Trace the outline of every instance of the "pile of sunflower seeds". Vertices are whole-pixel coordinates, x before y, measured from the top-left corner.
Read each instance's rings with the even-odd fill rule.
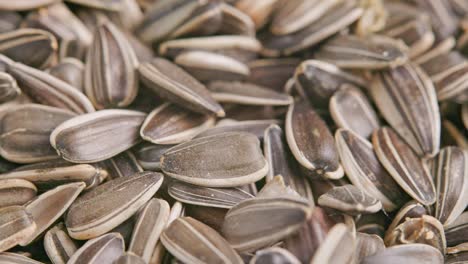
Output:
[[[0,263],[17,264],[141,264],[178,263],[321,264],[468,263],[468,0],[59,0],[0,0]]]

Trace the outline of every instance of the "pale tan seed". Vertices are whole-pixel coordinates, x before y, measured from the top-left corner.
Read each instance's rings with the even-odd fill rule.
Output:
[[[35,232],[36,228],[36,224],[31,215],[26,211],[25,207],[21,206],[11,206],[7,207],[0,208],[0,252],[5,251],[19,244],[23,240],[29,237]]]
[[[44,248],[49,258],[53,264],[65,264],[70,258],[77,250],[78,248],[74,241],[69,237],[63,224],[64,223],[60,223],[47,231],[44,237]]]
[[[124,252],[125,245],[123,239],[121,235],[117,233],[109,233],[99,237],[89,240],[80,248],[73,254],[67,263],[70,264],[91,264],[112,263],[120,257]]]
[[[35,185],[30,182],[22,179],[5,179],[2,177],[0,177],[0,208],[9,206],[18,205],[24,205],[35,197],[36,197],[37,189]]]

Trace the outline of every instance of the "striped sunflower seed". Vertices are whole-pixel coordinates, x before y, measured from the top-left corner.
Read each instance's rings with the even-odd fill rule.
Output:
[[[91,190],[78,198],[70,207],[65,222],[68,232],[73,239],[85,239],[94,238],[111,230],[129,218],[144,204],[153,196],[162,184],[163,178],[162,174],[151,172],[141,172],[129,177],[118,178],[107,182]]]
[[[392,211],[400,207],[406,198],[405,193],[388,173],[380,163],[370,142],[349,130],[340,129],[335,132],[336,142],[341,161],[347,176],[354,185],[365,192],[369,195],[379,200],[386,211]]]
[[[50,136],[50,143],[57,151],[62,158],[69,161],[77,163],[98,162],[112,157],[128,149],[139,142],[140,138],[138,133],[139,129],[147,114],[136,111],[111,109],[109,110],[103,110],[75,117],[57,126]]]
[[[32,200],[36,196],[37,190],[36,186],[30,182],[22,179],[3,179],[3,177],[0,181],[0,208],[9,206],[18,205],[23,205]]]
[[[301,199],[302,197],[294,190],[290,187],[285,185],[284,178],[280,175],[278,175],[266,183],[258,193],[256,196],[258,198],[276,198],[281,197],[292,198],[296,198]],[[313,206],[313,202],[309,202],[312,204]]]
[[[467,237],[468,231],[468,212],[464,212],[458,217],[450,225],[446,226],[445,233],[446,240],[448,248],[447,249],[447,253],[451,254],[455,253],[459,253],[460,251],[464,251],[468,252],[468,241]]]
[[[394,216],[393,220],[389,226],[388,225],[387,231],[390,232],[393,230],[398,226],[404,223],[405,220],[409,218],[420,218],[424,216],[425,215],[429,215],[429,213],[426,208],[425,206],[414,200],[411,200],[401,207],[397,214]]]
[[[353,185],[343,185],[345,186],[336,187],[330,190],[318,198],[318,204],[324,207],[332,208],[346,213],[351,215],[366,214],[378,212],[382,208],[382,204],[379,200],[368,195],[362,190],[357,187]]]
[[[408,263],[433,264],[444,264],[444,258],[440,251],[431,246],[423,244],[408,244],[406,245],[399,245],[390,247],[383,250],[374,255],[365,257],[361,263],[366,264],[391,264],[403,262]]]
[[[275,11],[278,0],[257,1],[241,0],[235,3],[235,7],[250,17],[254,23],[257,30],[264,26],[268,23],[271,16]]]
[[[204,51],[188,51],[183,53],[182,53],[175,58],[175,63],[184,68],[189,73],[194,76],[198,80],[203,82],[210,81],[220,80],[231,81],[244,80],[250,75],[250,71],[247,65],[235,59],[225,55]]]
[[[426,62],[431,59],[442,54],[444,54],[448,53],[455,47],[456,43],[455,39],[452,37],[448,37],[448,38],[441,40],[436,41],[432,46],[431,49],[422,54],[416,58],[413,59],[413,63],[419,65]]]
[[[65,264],[70,258],[78,249],[75,243],[68,235],[62,222],[59,224],[50,229],[44,236],[44,248],[49,258],[53,264]]]
[[[238,186],[255,182],[266,175],[268,168],[266,161],[261,152],[259,140],[253,134],[242,132],[230,132],[194,139],[190,141],[176,146],[165,152],[161,158],[161,164],[162,170],[166,175],[178,180],[191,184],[208,187],[229,187]]]
[[[243,201],[230,209],[225,218],[222,228],[222,233],[229,243],[239,252],[246,252],[255,250],[275,243],[299,230],[302,225],[310,216],[312,212],[312,208],[303,200],[287,198],[257,198]]]
[[[466,191],[468,188],[468,152],[458,147],[451,146],[442,149],[439,153],[432,161],[432,176],[433,176],[436,189],[436,199],[434,216],[438,219],[446,226],[455,220],[464,210],[468,205],[468,194]]]
[[[14,99],[19,95],[21,94],[21,91],[17,84],[16,80],[9,74],[4,72],[0,72],[0,102],[2,103],[13,100]]]
[[[129,151],[124,152],[110,159],[106,160],[101,163],[105,170],[108,174],[110,179],[113,179],[123,177],[128,177],[134,175],[135,173],[142,172],[143,169],[138,162],[133,154]]]
[[[224,111],[220,105],[214,101],[206,87],[179,67],[167,60],[160,58],[156,58],[149,62],[142,63],[139,68],[139,71],[142,82],[159,95],[181,106],[200,113],[215,113],[218,117],[222,117],[225,115]]]
[[[371,135],[374,130],[380,127],[379,120],[367,97],[356,87],[350,84],[343,84],[339,90],[331,97],[329,104],[329,110],[334,121],[338,127],[350,130],[362,137],[367,138]]]
[[[344,1],[343,4],[336,5],[323,14],[319,19],[299,31],[284,35],[279,36],[268,32],[259,36],[263,44],[262,55],[270,57],[278,57],[284,55],[290,55],[306,49],[317,44],[345,28],[353,23],[364,13],[362,8],[357,7],[356,1]]]
[[[55,37],[47,31],[36,29],[23,28],[1,34],[0,35],[0,53],[14,60],[25,64],[35,68],[43,68],[49,65],[54,59],[56,55],[58,45]]]
[[[184,216],[189,216],[203,223],[212,228],[218,232],[221,232],[222,225],[224,221],[225,216],[228,210],[229,209],[222,208],[210,207],[194,205],[189,204],[185,204],[184,211]]]
[[[379,160],[396,182],[414,199],[425,205],[432,205],[436,200],[436,192],[433,180],[426,165],[402,139],[390,128],[384,127],[375,131],[372,137],[372,140],[375,151]]]
[[[247,132],[256,135],[259,140],[263,140],[264,132],[270,125],[274,124],[278,124],[280,122],[277,120],[256,120],[234,121],[226,119],[219,121],[215,127],[207,130],[197,135],[196,138],[206,137],[227,132]]]
[[[220,4],[222,15],[222,23],[220,29],[218,33],[220,34],[233,35],[238,35],[255,36],[255,25],[253,20],[249,16],[238,9],[228,4]]]
[[[188,184],[178,181],[174,181],[169,184],[168,194],[175,199],[185,204],[190,204],[210,207],[225,208],[229,209],[244,200],[254,198],[254,196],[248,192],[238,187],[230,188],[212,188],[204,187]]]
[[[189,263],[243,263],[240,257],[223,237],[211,228],[200,222],[190,217],[182,217],[175,220],[164,230],[161,236],[161,240],[165,248],[178,259],[184,262]]]
[[[405,44],[401,41],[386,37],[377,35],[365,37],[360,37],[352,35],[339,35],[324,43],[315,54],[315,58],[332,63],[341,68],[370,69],[374,70],[379,69],[392,68],[404,64],[408,59],[406,54],[407,48]]]
[[[33,68],[23,64],[14,62],[4,56],[0,56],[0,61],[6,64],[7,71],[18,83],[24,93],[35,100],[38,103],[68,110],[80,114],[94,111],[94,107],[87,97],[76,89],[65,82],[45,72]]]
[[[147,143],[146,142],[138,145],[134,148],[135,157],[140,165],[144,170],[157,171],[161,171],[160,160],[161,156],[169,149],[175,145],[159,145]]]
[[[49,137],[54,128],[63,122],[75,116],[72,112],[53,107],[36,104],[26,104],[11,108],[2,115],[0,122],[1,126],[0,147],[0,153],[5,159],[19,163],[28,163],[45,161],[57,158],[57,154],[50,144]]]
[[[83,92],[83,86],[84,66],[83,62],[77,59],[70,57],[68,57],[61,60],[61,62],[50,68],[48,70],[51,75],[69,84],[73,87],[77,88],[79,91]]]
[[[114,263],[124,252],[124,241],[121,235],[117,233],[109,233],[93,239],[88,241],[80,248],[73,254],[67,263],[70,264],[85,264]]]
[[[285,128],[287,142],[292,153],[298,162],[306,168],[323,177],[331,179],[338,179],[342,177],[344,173],[339,161],[338,155],[333,137],[325,122],[306,101],[301,101],[290,104],[287,114]]]
[[[11,206],[7,207],[0,208],[0,222],[1,226],[0,231],[0,252],[5,251],[15,246],[35,232],[36,228],[36,224],[32,217],[26,210],[23,206]]]
[[[404,244],[408,244],[417,243],[426,244],[434,247],[438,249],[443,254],[445,253],[446,245],[446,241],[443,227],[441,223],[435,218],[424,214],[421,218],[407,218],[403,223],[398,226],[393,230],[389,230],[385,237],[385,241],[386,245],[390,247],[395,245]]]
[[[148,263],[155,249],[155,247],[163,230],[166,226],[169,217],[170,209],[169,204],[164,200],[153,198],[145,205],[139,214],[133,232],[128,251],[142,258],[144,262]]]
[[[253,105],[267,105],[280,106],[289,105],[293,102],[293,98],[288,95],[276,92],[268,88],[245,82],[238,82],[216,81],[210,83],[208,87],[214,99],[218,102]]]
[[[282,248],[278,247],[270,247],[272,248],[268,248],[260,250],[256,252],[254,257],[250,260],[249,264],[265,264],[271,263],[294,264],[300,264],[301,262],[293,255],[288,251]]]
[[[146,118],[140,129],[140,134],[143,139],[156,144],[178,144],[191,139],[200,133],[213,126],[214,126],[215,120],[213,116],[200,114],[189,111],[172,104],[164,104],[151,112]]]
[[[467,262],[468,260],[468,251],[463,251],[465,252],[460,252],[460,254],[453,254],[447,255],[447,257],[445,259],[445,264],[462,264]]]
[[[281,91],[285,85],[288,79],[293,75],[296,68],[299,64],[300,60],[296,58],[279,58],[277,59],[262,59],[254,60],[248,63],[250,74],[246,81],[251,83],[269,88],[276,91]]]
[[[359,232],[358,231],[356,238],[356,253],[355,257],[358,263],[362,263],[361,262],[365,257],[374,255],[381,251],[385,249],[385,245],[383,240],[379,236],[372,234],[367,234]]]
[[[295,159],[291,157],[291,154],[288,148],[283,131],[278,125],[274,124],[268,127],[265,131],[263,150],[269,166],[268,173],[265,180],[268,182],[272,181],[275,175],[282,175],[285,184],[295,190],[298,194],[312,202],[314,201],[312,191],[309,183],[305,177],[299,172],[299,165]]]
[[[428,77],[419,67],[408,64],[378,73],[373,80],[371,92],[373,98],[382,115],[393,128],[399,133],[418,155],[427,156],[433,156],[439,151],[440,131],[440,119],[435,90],[433,85]]]
[[[169,36],[169,38],[177,38],[196,35],[196,36],[211,35],[217,32],[222,26],[223,16],[222,17],[221,3],[215,2],[207,2],[202,5],[194,10],[191,15],[190,18],[185,21],[172,32]]]
[[[143,264],[147,263],[140,257],[128,252],[126,252],[113,262],[113,264]]]
[[[448,2],[444,1],[441,2],[436,0],[411,0],[419,9],[419,10],[427,12],[430,15],[432,27],[437,39],[444,39],[456,33],[457,29],[457,20]]]
[[[0,261],[4,263],[24,264],[44,264],[41,262],[39,262],[28,257],[17,253],[3,252],[1,253],[0,254]]]
[[[36,225],[34,232],[20,241],[19,245],[24,246],[28,245],[35,240],[57,220],[62,216],[72,203],[78,196],[84,188],[85,184],[81,182],[73,183],[62,185],[39,195],[38,197],[26,205],[25,206],[26,211],[30,214]]]
[[[55,2],[58,2],[58,0],[38,0],[40,1],[34,0],[21,0],[13,2],[8,1],[6,2],[2,2],[0,5],[0,10],[8,10],[21,11],[30,10],[38,8],[49,5]]]
[[[388,223],[388,216],[383,212],[385,211],[380,211],[380,212],[373,214],[361,215],[361,216],[356,222],[356,231],[362,233],[368,234],[375,235],[379,236],[380,238],[384,238],[386,227],[387,229]]]
[[[312,264],[327,263],[347,263],[351,262],[353,258],[356,245],[355,239],[345,224],[338,223],[330,229],[325,239],[318,248],[313,257],[310,263]]]

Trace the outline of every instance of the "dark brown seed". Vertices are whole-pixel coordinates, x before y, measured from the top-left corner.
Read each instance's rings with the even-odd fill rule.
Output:
[[[383,212],[385,211],[381,211],[379,212],[374,214],[362,215],[356,222],[356,231],[368,234],[376,235],[383,239],[385,234],[386,227],[388,226],[388,216]]]
[[[162,234],[161,241],[168,251],[173,255],[182,261],[188,263],[243,263],[240,257],[223,237],[211,228],[200,222],[190,217],[181,217],[183,218],[178,218],[167,227]]]
[[[0,208],[0,252],[5,251],[17,245],[23,240],[28,238],[31,234],[35,232],[36,228],[36,224],[33,219],[31,215],[27,212],[23,206],[10,206],[6,207]]]
[[[431,20],[433,30],[436,35],[437,39],[444,39],[456,33],[457,29],[457,21],[456,17],[450,7],[449,3],[444,1],[442,2],[435,0],[412,0],[419,8],[419,10],[427,12],[430,16],[430,22]]]
[[[449,254],[445,259],[445,264],[463,264],[468,262],[468,251],[463,251],[465,252],[461,252],[458,254]]]
[[[411,197],[425,205],[432,205],[436,200],[436,193],[433,180],[426,165],[401,138],[390,128],[385,127],[375,131],[372,137],[372,140],[377,156],[382,164],[394,179]]]
[[[65,223],[67,227],[68,232],[72,238],[79,239],[87,239],[96,237],[105,233],[111,230],[129,218],[144,204],[154,195],[161,185],[163,180],[163,175],[153,172],[141,172],[129,177],[118,178],[107,182],[91,190],[78,198],[71,206],[66,217]]]
[[[208,187],[230,187],[243,185],[255,182],[266,175],[268,168],[266,161],[261,152],[259,140],[253,134],[242,132],[229,132],[195,139],[176,146],[165,152],[161,158],[161,165],[162,169],[165,174],[178,180],[197,185]]]
[[[225,216],[228,210],[229,209],[212,207],[200,206],[196,205],[184,204],[184,215],[189,216],[207,225],[212,228],[218,232],[221,232],[222,225],[224,221]]]
[[[18,205],[23,205],[31,200],[35,197],[37,192],[37,188],[31,182],[21,179],[3,179],[3,177],[0,181],[0,208],[9,206]]]
[[[169,149],[175,145],[159,145],[147,143],[146,142],[140,144],[135,147],[134,151],[136,159],[143,169],[152,171],[154,170],[158,171],[161,169],[160,164],[160,159],[163,154]]]
[[[91,264],[112,263],[120,257],[124,252],[124,241],[121,235],[117,233],[109,233],[93,239],[88,241],[80,248],[73,254],[67,263],[70,264]]]
[[[319,175],[331,179],[338,179],[342,177],[344,173],[339,161],[338,155],[333,137],[325,122],[306,101],[292,103],[289,107],[286,119],[285,129],[287,142],[292,153],[296,159],[301,165]]]
[[[65,0],[65,2],[69,2],[74,4],[81,5],[85,7],[93,8],[110,11],[120,11],[123,6],[124,1],[122,0]]]
[[[84,64],[80,60],[70,57],[62,59],[60,63],[56,65],[49,69],[50,74],[78,89],[79,91],[83,91],[83,82]]]
[[[287,81],[294,72],[296,68],[299,64],[300,60],[296,58],[280,58],[278,59],[262,59],[254,60],[248,63],[250,74],[246,81],[262,86],[267,87],[275,91],[283,92],[283,88]]]
[[[57,154],[50,144],[49,138],[52,132],[58,125],[75,116],[72,112],[53,107],[36,104],[27,104],[13,107],[3,114],[0,121],[1,125],[0,148],[0,153],[5,159],[19,163],[28,163],[45,161],[57,158]]]
[[[343,212],[351,215],[364,214],[374,213],[379,211],[383,207],[380,201],[366,194],[364,191],[353,185],[343,185],[345,186],[335,187],[319,197],[318,204],[324,207],[332,208]]]
[[[178,144],[189,140],[209,128],[214,126],[215,120],[213,116],[194,113],[172,104],[163,104],[163,105],[155,109],[148,115],[140,129],[140,134],[142,138],[155,144]]]
[[[129,151],[126,151],[110,159],[103,161],[102,164],[104,166],[105,170],[108,174],[110,179],[122,177],[128,177],[134,175],[135,173],[142,172],[143,169],[138,162],[133,154]]]
[[[140,77],[142,78],[142,82],[159,95],[183,107],[197,112],[206,113],[214,113],[221,118],[225,115],[224,111],[220,105],[214,101],[206,87],[180,68],[169,61],[159,58],[151,60],[151,63],[146,62],[141,64],[139,68]]]
[[[111,109],[113,110],[103,110],[88,114],[75,117],[63,123],[54,129],[50,137],[50,143],[57,151],[62,158],[72,162],[79,163],[98,162],[112,157],[128,149],[140,141],[139,133],[139,129],[147,114],[136,111]]]
[[[423,244],[409,244],[407,245],[399,245],[387,248],[381,251],[374,255],[365,257],[361,263],[364,264],[383,264],[406,263],[436,264],[444,264],[444,258],[440,251],[431,246]]]
[[[450,225],[446,226],[445,230],[445,234],[448,248],[447,247],[447,252],[451,254],[455,253],[459,253],[461,251],[468,251],[468,238],[467,240],[468,234],[468,212],[464,212],[453,221]]]
[[[0,32],[3,33],[7,32],[12,31],[18,28],[22,20],[22,18],[20,14],[14,11],[1,10],[0,13]]]
[[[44,248],[50,260],[55,264],[65,264],[70,258],[78,249],[75,243],[68,235],[62,222],[54,227],[49,230],[44,237]]]

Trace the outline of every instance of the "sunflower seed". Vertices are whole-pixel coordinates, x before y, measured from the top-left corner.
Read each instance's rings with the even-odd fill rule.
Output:
[[[444,264],[444,258],[440,251],[431,246],[423,244],[408,244],[406,245],[399,245],[390,247],[383,250],[374,255],[365,257],[361,263],[366,264],[382,264],[405,263],[432,264]]]
[[[435,218],[424,214],[421,218],[410,218],[405,221],[394,229],[388,232],[385,237],[385,241],[386,245],[390,247],[395,245],[404,244],[418,243],[430,245],[438,249],[443,254],[445,253],[446,243],[444,231],[442,224]]]
[[[124,151],[138,143],[139,139],[138,131],[146,116],[144,113],[130,110],[103,110],[72,118],[55,128],[50,137],[50,143],[57,151],[62,158],[69,161],[77,163],[98,162],[112,157]]]
[[[116,260],[124,253],[124,241],[121,235],[117,233],[109,233],[93,239],[88,241],[80,248],[73,254],[67,263],[70,264],[86,264],[112,263]]]
[[[140,129],[140,134],[142,138],[155,144],[178,144],[191,139],[200,133],[213,126],[214,126],[215,120],[213,116],[200,114],[191,112],[172,104],[164,104],[154,110],[148,115]]]
[[[299,166],[294,158],[292,158],[286,142],[284,134],[281,128],[277,124],[270,125],[265,131],[263,150],[265,156],[268,162],[269,168],[266,178],[266,182],[272,181],[275,175],[281,175],[283,178],[286,185],[290,187],[303,197],[313,202],[314,200],[310,185],[306,178],[301,175],[299,170]]]
[[[444,39],[449,36],[454,34],[457,30],[457,20],[451,9],[448,2],[444,1],[430,0],[412,0],[411,2],[415,3],[419,8],[419,10],[427,12],[430,16],[433,30],[436,35],[437,39]]]
[[[182,261],[189,263],[243,263],[240,257],[222,236],[218,234],[215,230],[190,217],[185,217],[177,219],[168,226],[166,230],[164,230],[161,236],[161,240],[163,244],[170,253]],[[197,247],[192,246],[197,244]]]
[[[461,147],[462,148],[468,148],[468,142],[463,133],[459,128],[454,125],[451,121],[447,120],[443,120],[442,122],[441,143],[443,146],[448,146],[452,145]]]
[[[15,246],[35,232],[36,228],[36,224],[32,217],[26,210],[23,206],[11,206],[7,207],[0,208],[0,222],[1,226],[0,231],[0,252],[5,251]]]
[[[220,105],[215,102],[204,85],[199,82],[179,67],[164,59],[156,58],[151,61],[151,63],[146,62],[141,64],[139,68],[139,71],[142,82],[154,91],[163,97],[181,106],[197,112],[206,113],[214,113],[221,118],[225,115],[224,111]]]
[[[37,226],[32,234],[20,241],[20,246],[26,246],[36,239],[60,217],[61,217],[84,188],[85,184],[81,182],[77,182],[59,186],[38,196],[37,198],[29,203],[25,206],[26,210],[31,216]]]
[[[53,264],[65,264],[70,258],[77,250],[77,247],[75,243],[68,235],[62,222],[54,227],[49,230],[45,235],[44,240],[44,248],[49,258]]]
[[[218,33],[220,34],[233,35],[238,35],[255,36],[255,25],[253,21],[249,16],[238,9],[230,5],[222,3],[220,6],[222,14],[222,24]]]
[[[217,2],[207,2],[193,11],[189,19],[188,19],[181,25],[176,28],[169,36],[169,38],[177,38],[196,35],[196,36],[211,35],[217,32],[221,28],[223,19],[221,8],[221,4]]]
[[[269,22],[270,17],[275,11],[278,0],[256,1],[240,0],[235,3],[235,7],[250,17],[254,23],[257,30],[261,28]]]
[[[109,176],[109,179],[113,179],[123,177],[128,177],[134,175],[135,173],[142,172],[143,168],[139,164],[134,155],[130,151],[126,151],[110,159],[103,161],[101,164],[105,169]]]
[[[21,92],[21,91],[17,85],[16,80],[10,75],[8,73],[0,72],[0,101],[1,103],[13,100],[15,98],[22,93]]]
[[[310,263],[312,264],[327,263],[348,263],[352,260],[356,244],[355,238],[353,236],[346,225],[339,223],[330,229],[325,239],[320,246],[319,246]]]
[[[387,228],[388,232],[390,232],[403,223],[406,219],[413,218],[420,218],[424,215],[428,215],[429,214],[425,207],[423,205],[416,201],[412,200],[407,203],[401,207],[401,208],[398,212],[393,219],[392,223]]]
[[[210,187],[229,187],[238,186],[254,182],[262,178],[266,175],[268,168],[266,161],[262,155],[259,141],[253,134],[241,132],[230,132],[198,138],[176,146],[165,152],[161,158],[161,166],[164,173],[169,176],[184,182],[201,186]]]
[[[148,263],[141,258],[131,253],[129,253],[127,252],[122,255],[116,260],[112,263],[115,264],[143,264]]]
[[[20,1],[11,2],[9,1],[0,3],[0,10],[9,10],[22,11],[34,9],[49,5],[55,2],[58,2],[58,0],[18,0]]]
[[[227,132],[247,132],[256,135],[259,140],[263,140],[265,128],[266,130],[270,125],[274,124],[278,124],[278,120],[251,120],[230,122],[228,123],[221,120],[215,127],[207,130],[197,135],[196,138],[206,137]]]
[[[73,87],[77,88],[79,91],[83,92],[83,82],[84,64],[80,60],[70,57],[62,59],[60,63],[54,66],[49,69],[49,73],[59,79],[69,84]]]
[[[203,223],[212,228],[218,232],[221,232],[222,225],[224,221],[225,216],[229,209],[222,208],[193,205],[189,204],[185,204],[184,211],[184,216],[189,216]]]
[[[1,10],[0,13],[0,33],[3,33],[15,30],[15,29],[19,28],[22,18],[17,12],[13,11]]]
[[[379,236],[375,235],[371,235],[363,233],[358,232],[357,234],[356,241],[356,248],[357,252],[355,257],[358,263],[362,263],[361,262],[365,257],[374,255],[381,251],[385,249],[385,245],[384,242]]]
[[[454,38],[452,37],[445,38],[447,39],[437,41],[434,43],[430,50],[427,51],[416,58],[413,59],[413,63],[419,65],[426,62],[431,59],[442,54],[448,53],[449,52],[455,47],[456,43]]]
[[[17,253],[3,252],[1,253],[0,254],[0,262],[4,263],[13,264],[44,264],[41,262],[39,262],[28,257]]]
[[[293,255],[288,251],[282,248],[276,247],[272,247],[266,249],[260,250],[256,252],[254,257],[250,260],[249,264],[266,264],[270,263],[279,264],[300,264],[301,262]]]
[[[262,59],[254,60],[248,63],[250,74],[246,81],[257,85],[267,87],[275,91],[281,92],[287,81],[294,72],[296,68],[299,64],[300,60],[296,58],[280,58],[278,59]]]
[[[7,71],[18,83],[24,93],[32,98],[39,103],[64,109],[77,113],[93,112],[94,109],[89,99],[76,89],[65,82],[49,74],[20,63],[16,63],[3,56],[0,56],[0,61],[6,64]]]
[[[0,208],[9,206],[18,205],[23,205],[31,200],[35,197],[37,192],[37,188],[30,182],[25,180],[19,179],[0,179]]]
[[[352,215],[374,213],[379,211],[383,207],[380,201],[368,195],[360,189],[352,185],[343,185],[345,186],[336,187],[330,190],[326,193],[320,196],[318,200],[318,204],[324,207],[332,208],[346,213]]]
[[[315,55],[315,58],[332,63],[342,68],[371,69],[379,69],[392,68],[404,64],[407,60],[406,49],[408,48],[401,41],[378,35],[366,37],[359,37],[351,35],[340,35],[323,44]]]
[[[332,118],[338,127],[347,129],[352,131],[364,138],[368,138],[372,133],[376,129],[380,127],[378,117],[367,98],[358,88],[350,84],[343,84],[339,90],[331,97],[329,107]]]
[[[24,29],[19,29],[1,34],[0,35],[0,52],[4,55],[9,57],[14,60],[36,68],[43,68],[52,62],[56,54],[57,46],[58,46],[57,41],[53,35],[46,31],[37,29],[30,29],[26,28]]]
[[[128,251],[133,253],[136,255],[141,257],[145,262],[149,262],[161,233],[166,226],[169,217],[170,209],[169,204],[163,200],[153,198],[146,204],[138,215],[138,219],[135,225]]]
[[[464,251],[466,252],[460,252],[460,254],[453,254],[447,255],[447,257],[445,259],[445,264],[462,264],[467,262],[468,260],[468,251]]]
[[[264,87],[249,83],[237,82],[216,81],[210,83],[208,87],[214,99],[219,102],[254,105],[270,105],[279,106],[291,104],[293,101],[292,97],[287,95],[276,92]]]
[[[144,170],[149,170],[154,171],[154,170],[158,171],[161,169],[160,164],[160,159],[163,154],[169,149],[175,145],[159,145],[147,143],[143,143],[136,146],[134,150],[135,156],[138,162]]]
[[[438,153],[440,137],[440,119],[435,90],[433,85],[428,77],[422,71],[419,67],[408,64],[382,72],[376,75],[373,81],[372,86],[371,93],[381,113],[390,125],[399,133],[418,155],[427,156],[432,156]]]
[[[257,198],[244,201],[231,208],[226,215],[222,228],[222,233],[227,240],[237,251],[242,252],[252,251],[275,243],[290,235],[300,229],[302,225],[311,216],[312,208],[302,200],[286,198]],[[237,223],[243,223],[241,226]]]
[[[287,113],[285,126],[286,138],[292,153],[296,159],[301,165],[317,174],[326,178],[334,179],[338,179],[342,177],[344,173],[339,161],[338,155],[333,137],[325,122],[321,118],[307,102],[306,101],[296,102],[290,105]]]
[[[380,212],[373,214],[361,215],[358,220],[357,218],[356,225],[356,232],[379,236],[380,238],[384,238],[386,228],[388,225],[388,216],[383,212],[385,211],[380,211]]]
[[[468,231],[468,212],[464,212],[459,216],[450,224],[446,226],[445,233],[448,249],[447,247],[447,252],[452,254],[453,253],[458,253],[460,248],[465,249],[462,251],[468,251],[468,241],[467,237]]]
[[[378,199],[382,204],[383,208],[387,211],[392,211],[396,209],[403,203],[406,198],[405,192],[401,189],[392,177],[391,177],[380,163],[370,142],[351,131],[343,129],[338,129],[335,134],[336,143],[344,169],[348,177],[353,184],[371,196]]]
[[[86,7],[93,8],[110,11],[120,11],[122,7],[124,0],[65,0],[65,2],[67,2]]]
[[[425,205],[432,205],[436,200],[436,192],[432,178],[429,173],[427,166],[423,162],[413,151],[391,128],[384,127],[375,131],[372,137],[372,140],[377,156],[382,164],[397,183],[414,199]]]
[[[66,110],[37,104],[27,104],[14,107],[4,114],[1,118],[0,154],[6,159],[18,163],[28,163],[48,160],[57,158],[56,152],[50,145],[49,136],[54,128],[63,122],[75,116],[75,114]]]
[[[303,29],[296,32],[280,36],[267,32],[264,34],[259,36],[263,43],[262,55],[270,57],[277,57],[283,55],[290,55],[306,49],[317,44],[345,28],[357,20],[363,14],[363,9],[356,6],[356,1],[344,1],[343,4],[336,5],[325,13],[317,20]]]

